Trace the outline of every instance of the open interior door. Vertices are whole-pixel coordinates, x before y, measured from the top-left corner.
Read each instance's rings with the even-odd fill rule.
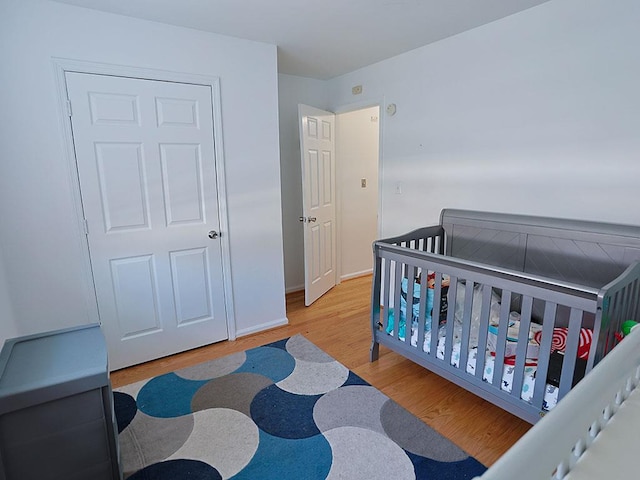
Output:
[[[335,115],[330,112],[299,104],[299,115],[303,198],[303,213],[299,220],[303,223],[304,233],[305,295],[305,305],[310,305],[336,284],[336,229],[335,158]]]

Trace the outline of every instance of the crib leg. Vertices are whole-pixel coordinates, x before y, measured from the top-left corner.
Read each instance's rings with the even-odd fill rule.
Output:
[[[379,359],[379,343],[374,340],[371,345],[370,350],[370,362],[373,362]]]

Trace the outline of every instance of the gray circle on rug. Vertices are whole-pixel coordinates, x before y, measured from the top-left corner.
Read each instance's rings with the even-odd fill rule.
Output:
[[[220,377],[232,373],[245,363],[246,359],[246,352],[240,352],[220,358],[208,361],[203,363],[175,371],[175,374],[183,378],[191,380],[207,380]]]
[[[132,421],[119,435],[120,452],[123,471],[128,472],[134,472],[146,466],[163,460],[178,450],[191,435],[194,425],[194,419],[192,415],[186,415],[170,418],[163,418],[148,416],[139,410]]]
[[[295,335],[288,340],[286,344],[286,349],[294,358],[310,362],[323,363],[334,362],[334,359],[311,342],[301,335]]]
[[[381,409],[381,418],[382,424],[387,435],[405,450],[437,461],[446,462],[460,461],[468,458],[468,454],[399,405],[390,399]]]
[[[338,388],[323,395],[316,403],[313,414],[315,423],[322,433],[332,429],[345,426],[362,427],[386,435],[385,431],[381,422],[381,410],[389,398],[373,387],[360,385],[353,385]]]
[[[353,480],[389,479],[398,480],[415,480],[415,472],[413,464],[405,452],[391,440],[382,434],[369,430],[356,427],[341,427],[323,433],[329,443],[332,451],[332,465],[326,480],[348,479]]]
[[[273,384],[272,380],[264,376],[251,373],[236,373],[214,379],[201,387],[194,395],[191,402],[191,408],[193,412],[214,408],[225,408],[235,410],[251,417],[250,410],[250,406],[256,394],[265,388]]]

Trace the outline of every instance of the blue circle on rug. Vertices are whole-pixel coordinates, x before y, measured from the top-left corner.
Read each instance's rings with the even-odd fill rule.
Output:
[[[279,348],[265,347],[260,347],[246,351],[246,359],[243,365],[238,368],[234,373],[250,373],[259,374],[271,379],[275,383],[284,379],[292,373],[295,367],[295,359],[287,352]]]
[[[370,384],[356,374],[350,370],[348,378],[342,386],[359,385],[366,386],[370,386]]]
[[[284,350],[286,350],[286,345],[289,340],[289,338],[285,338],[280,340],[264,345],[265,347],[278,348]]]
[[[222,480],[222,475],[213,467],[201,461],[184,459],[178,459],[161,462],[150,465],[138,471],[126,479],[128,480]]]
[[[237,480],[323,480],[327,478],[332,464],[332,455],[331,446],[323,435],[318,435],[303,439],[286,439],[272,436],[260,430],[258,449],[254,456],[246,467],[229,480]]]
[[[322,395],[300,395],[284,391],[276,385],[271,385],[258,393],[252,402],[250,409],[251,417],[260,429],[274,436],[289,439],[300,439],[314,436],[320,433],[313,417],[313,412],[315,404]]]
[[[427,479],[436,478],[440,480],[469,480],[482,475],[488,469],[472,456],[460,461],[446,462],[442,462],[434,460],[414,454],[405,450],[405,452],[414,465],[416,475],[416,479]]]
[[[119,434],[131,423],[137,412],[137,405],[135,399],[130,395],[120,392],[113,392],[114,410]]]
[[[196,391],[211,380],[198,381],[185,379],[173,373],[169,373],[152,379],[144,385],[138,394],[137,399],[137,403],[139,410],[150,416],[162,418],[169,418],[176,417],[192,413],[191,408],[191,402]]]

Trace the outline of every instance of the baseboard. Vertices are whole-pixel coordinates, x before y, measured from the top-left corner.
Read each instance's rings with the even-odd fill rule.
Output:
[[[373,274],[373,269],[366,270],[346,275],[340,277],[338,284],[342,281],[348,280],[365,276]],[[305,287],[303,283],[300,285],[285,288],[285,294],[293,293],[295,292],[304,291]]]
[[[236,333],[236,337],[246,336],[247,335],[260,332],[266,330],[277,327],[289,324],[287,317],[269,322],[253,326],[249,328],[237,330]]]
[[[368,269],[366,270],[341,276],[341,281],[343,281],[368,275],[372,275],[373,269]]]
[[[293,287],[289,287],[285,289],[285,294],[301,291],[303,291],[305,288],[304,284],[300,285],[294,286]]]

